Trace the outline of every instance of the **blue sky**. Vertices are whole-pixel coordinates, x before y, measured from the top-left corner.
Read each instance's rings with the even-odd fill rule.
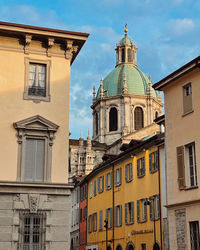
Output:
[[[92,101],[92,88],[94,84],[98,88],[101,76],[105,78],[115,65],[115,45],[123,35],[124,25],[128,23],[128,35],[136,42],[138,49],[138,65],[142,71],[151,76],[154,83],[200,54],[200,1],[186,0],[75,0],[59,0],[55,1],[49,0],[30,0],[0,0],[0,20],[5,21],[56,28],[85,32],[90,33],[90,36],[72,66],[71,71],[70,104],[70,124],[71,138],[78,138],[80,135],[80,129],[82,128],[83,135],[86,139],[88,128],[92,129],[92,112],[90,108]]]

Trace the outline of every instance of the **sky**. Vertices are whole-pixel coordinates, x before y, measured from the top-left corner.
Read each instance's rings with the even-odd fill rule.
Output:
[[[124,35],[124,26],[127,22],[128,28],[128,35],[137,44],[138,50],[137,55],[138,67],[149,76],[150,74],[153,84],[194,58],[200,55],[200,1],[188,0],[75,0],[59,0],[55,1],[51,0],[0,0],[0,20],[10,22],[54,28],[90,33],[89,37],[73,64],[71,68],[70,91],[70,130],[71,134],[70,138],[79,138],[81,129],[84,138],[86,138],[88,133],[88,127],[92,135],[92,111],[90,107],[92,103],[92,89],[94,85],[98,89],[101,77],[105,78],[115,67],[115,48],[116,44]]]

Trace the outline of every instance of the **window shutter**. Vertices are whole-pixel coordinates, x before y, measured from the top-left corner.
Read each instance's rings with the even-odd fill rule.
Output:
[[[134,223],[134,202],[131,202],[131,208],[130,221],[132,223]]]
[[[129,172],[130,180],[134,179],[133,178],[133,174],[132,163],[130,163],[129,166]]]
[[[158,170],[159,166],[159,151],[158,150],[154,153],[156,153],[155,163],[156,165],[155,170]]]
[[[150,214],[150,220],[153,220],[153,202],[152,197],[153,196],[149,197],[150,202],[150,206],[149,210]]]
[[[97,186],[98,184],[98,193],[100,193],[100,177],[98,177]]]
[[[147,199],[144,199],[144,221],[147,221]]]
[[[149,170],[151,174],[152,172],[152,154],[153,153],[149,154]]]
[[[137,222],[140,222],[140,200],[137,200]]]
[[[178,182],[179,188],[180,190],[184,189],[185,185],[185,176],[184,161],[184,146],[179,146],[181,147],[177,147],[177,157],[178,173]]]
[[[157,219],[161,218],[160,217],[160,198],[158,194],[157,196],[157,200],[156,198],[157,204]]]
[[[44,179],[44,170],[45,154],[45,140],[35,140],[36,142],[36,156],[35,154],[36,160],[36,167],[35,171],[36,175],[35,177],[36,181],[43,181]]]
[[[116,205],[114,208],[114,224],[116,228],[118,226],[117,221],[117,213],[118,207]]]
[[[125,180],[127,183],[127,169],[128,165],[125,165]]]
[[[92,197],[92,181],[90,184],[90,197]]]
[[[128,224],[127,216],[128,210],[128,203],[126,203],[125,206],[125,224]]]
[[[140,159],[138,159],[137,162],[137,176],[140,176],[140,170],[139,172],[140,168]]]
[[[108,174],[106,174],[106,178],[105,187],[107,191],[108,188]]]
[[[121,168],[119,168],[119,186],[121,183]]]
[[[142,157],[142,175],[145,175],[145,157]]]
[[[112,189],[112,172],[110,172],[110,186]]]
[[[103,175],[101,179],[102,183],[102,187],[101,192],[103,192],[104,188],[104,177]]]
[[[112,208],[110,208],[110,227],[112,227],[113,223],[113,217]]]
[[[32,181],[34,177],[33,172],[34,174],[35,158],[35,148],[36,150],[35,145],[35,140],[31,139],[27,139],[26,142],[26,154],[25,163],[24,176],[24,180],[27,181]]]
[[[122,224],[122,205],[120,205],[119,208],[119,226],[123,225]]]
[[[114,172],[114,186],[117,186],[117,169],[115,169]],[[111,182],[110,181],[110,183],[111,183]]]
[[[102,230],[103,219],[103,215],[102,212],[104,211],[100,210],[99,213],[99,229]]]

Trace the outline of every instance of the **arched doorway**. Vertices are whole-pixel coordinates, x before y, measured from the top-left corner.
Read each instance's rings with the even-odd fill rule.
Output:
[[[122,250],[122,247],[119,243],[116,248],[116,250]]]
[[[107,246],[107,250],[112,250],[111,246]]]
[[[154,243],[153,248],[153,250],[160,250],[160,247],[158,243],[156,243],[158,242]]]
[[[126,250],[135,250],[135,248],[132,242],[129,242],[127,245]]]

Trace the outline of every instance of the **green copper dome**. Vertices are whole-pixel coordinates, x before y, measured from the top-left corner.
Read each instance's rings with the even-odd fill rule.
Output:
[[[147,76],[142,71],[138,69],[138,67],[132,64],[120,64],[110,73],[108,75],[103,81],[103,88],[105,92],[105,96],[111,96],[121,94],[123,93],[124,81],[124,73],[126,73],[126,82],[128,89],[128,94],[145,95],[147,95],[148,88],[149,84],[149,80]],[[151,87],[152,96],[157,99],[157,94],[155,90]],[[97,93],[97,98],[101,97],[100,96],[100,87]]]
[[[133,41],[127,36],[123,37],[120,41],[119,44],[123,46],[124,45],[130,45],[130,47],[133,43]]]

